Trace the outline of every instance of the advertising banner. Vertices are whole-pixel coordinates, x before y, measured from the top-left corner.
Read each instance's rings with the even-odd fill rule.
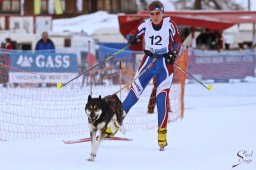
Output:
[[[198,78],[205,79],[225,80],[230,79],[242,79],[248,76],[255,76],[256,60],[256,51],[251,50],[235,51],[224,51],[220,52],[216,51],[207,51],[201,50],[191,49],[188,59],[188,71],[192,74],[198,76]]]
[[[10,66],[9,75],[10,73],[10,82],[23,83],[28,82],[26,83],[47,82],[59,82],[68,79],[77,75],[78,71],[78,67],[77,58],[76,54],[68,54],[56,53],[40,52],[36,53],[30,52],[13,52],[9,54]]]
[[[14,52],[9,55],[10,62],[10,66],[15,68],[17,69],[11,69],[10,72],[19,72],[22,70],[32,72],[64,72],[68,73],[73,72],[73,73],[78,71],[77,66],[77,59],[76,54],[71,54],[51,53],[43,52],[39,53],[25,52]]]

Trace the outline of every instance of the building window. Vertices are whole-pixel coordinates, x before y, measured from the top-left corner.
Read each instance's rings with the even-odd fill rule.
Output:
[[[116,0],[113,0],[112,3],[112,11],[110,12],[115,13],[116,13],[122,9],[119,9],[119,5],[117,4],[122,3],[124,3],[122,1],[120,2]]]
[[[65,11],[66,9],[66,4],[65,0],[60,0],[61,2],[62,10]]]
[[[2,13],[12,13],[16,14],[20,13],[20,0],[2,0],[2,10],[1,8]]]
[[[105,0],[99,0],[96,2],[98,2],[97,6],[98,4],[98,10],[105,10]]]
[[[15,12],[20,12],[20,0],[12,0],[11,10]]]
[[[41,13],[44,14],[48,14],[48,0],[41,0]]]
[[[11,1],[9,0],[5,0],[1,3],[4,4],[2,6],[2,10],[3,12],[7,11],[11,11]]]
[[[54,13],[55,8],[54,5],[54,1],[45,0],[41,0],[41,14],[50,14]],[[65,0],[60,0],[61,7],[64,12],[65,9]]]
[[[106,4],[105,10],[109,12],[112,12],[112,0],[106,0],[105,4],[106,2],[105,6]]]

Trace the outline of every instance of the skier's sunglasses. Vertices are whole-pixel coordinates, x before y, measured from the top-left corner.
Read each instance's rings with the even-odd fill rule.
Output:
[[[149,12],[149,15],[152,16],[156,15],[156,16],[160,15],[161,12],[159,11],[155,12]]]

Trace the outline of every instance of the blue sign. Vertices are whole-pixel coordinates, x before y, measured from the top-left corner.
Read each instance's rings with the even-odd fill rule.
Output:
[[[24,71],[37,72],[57,72],[55,73],[62,72],[71,73],[78,72],[78,67],[77,58],[76,54],[72,54],[52,53],[38,52],[34,53],[30,52],[14,52],[9,54],[10,64],[10,68],[11,66],[10,72],[20,72],[24,70]],[[11,68],[16,68],[14,69]]]
[[[100,47],[98,51],[98,55],[100,60],[104,60],[107,57],[115,53],[119,50],[120,50],[126,46],[128,44],[124,43],[104,43],[100,44]],[[115,57],[115,59],[131,59],[132,57],[132,52],[130,50],[126,50],[121,53],[117,54]]]

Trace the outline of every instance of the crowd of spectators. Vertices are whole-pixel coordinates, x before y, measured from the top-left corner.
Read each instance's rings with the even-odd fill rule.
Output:
[[[223,36],[223,32],[218,30],[216,30],[202,29],[200,33],[196,39],[196,48],[206,50],[216,50],[221,51],[225,49],[226,50],[231,50],[231,49],[235,50],[239,50],[256,48],[256,34],[254,37],[251,41],[239,42],[235,42],[238,41],[234,38],[237,38],[233,35],[227,35]]]
[[[6,51],[1,54],[0,57],[0,83],[3,84],[3,87],[6,87],[9,80],[9,70],[8,72],[9,66],[9,58],[8,56],[11,51],[12,50],[16,50],[17,48],[17,43],[10,38],[8,37],[9,38],[5,38],[5,41],[1,43],[1,49],[6,50]],[[48,37],[48,33],[47,32],[43,32],[42,34],[42,38],[37,42],[35,47],[35,51],[46,52],[54,52],[55,50],[55,46],[52,40]],[[41,84],[38,85],[41,86]]]

